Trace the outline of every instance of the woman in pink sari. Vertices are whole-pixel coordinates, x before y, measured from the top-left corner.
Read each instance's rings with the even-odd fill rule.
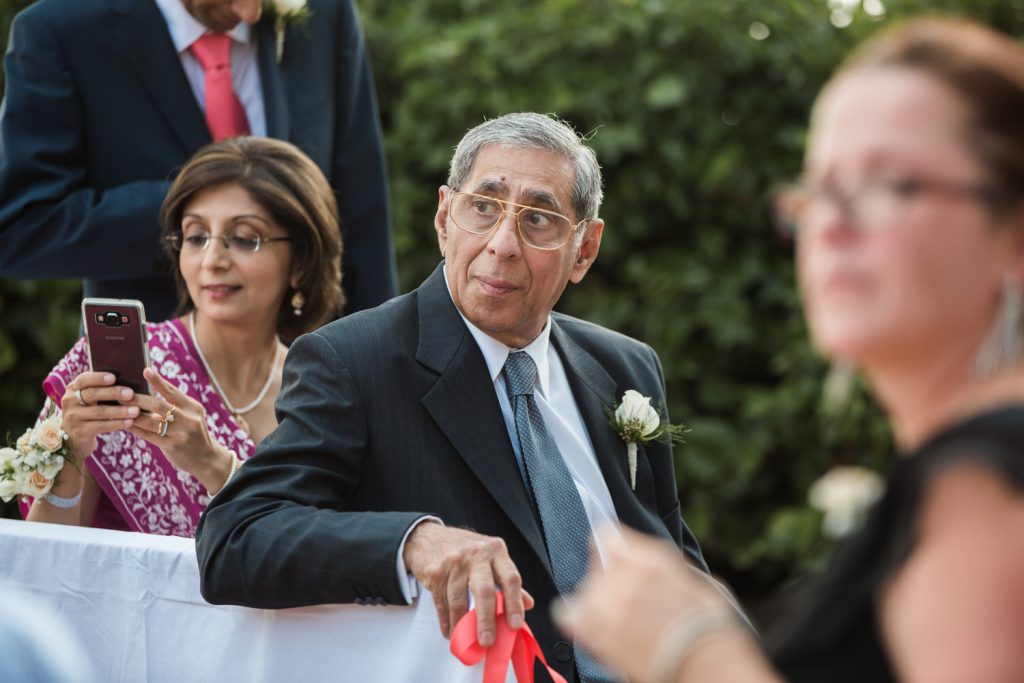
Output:
[[[112,374],[90,371],[85,339],[80,339],[43,382],[47,400],[43,415],[55,404],[82,468],[65,464],[52,491],[24,507],[30,520],[191,537],[206,505],[276,424],[273,406],[280,389],[286,342],[334,317],[343,305],[340,272],[341,247],[335,201],[330,186],[316,165],[291,144],[268,139],[242,137],[204,147],[181,171],[164,202],[161,219],[168,255],[174,266],[181,299],[181,317],[147,326],[151,367],[145,371],[153,391],[147,396],[116,385]]]

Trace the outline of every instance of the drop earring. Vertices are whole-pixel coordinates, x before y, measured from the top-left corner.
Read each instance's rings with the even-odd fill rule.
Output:
[[[301,316],[303,311],[303,307],[305,303],[305,297],[300,291],[296,291],[291,299],[291,305],[293,309],[293,314],[296,316]]]
[[[1022,321],[1024,321],[1024,287],[1019,279],[1009,276],[1004,279],[1000,301],[995,319],[983,344],[976,356],[974,366],[976,377],[987,377],[1016,366],[1024,355],[1024,335],[1022,335]]]

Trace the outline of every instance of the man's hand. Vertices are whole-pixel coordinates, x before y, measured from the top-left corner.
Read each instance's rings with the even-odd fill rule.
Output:
[[[469,608],[469,591],[474,595],[478,627],[478,642],[486,648],[495,641],[495,598],[497,587],[503,592],[506,622],[511,629],[519,629],[523,624],[525,610],[532,609],[535,600],[522,588],[520,574],[511,559],[502,539],[426,521],[417,525],[406,541],[402,557],[406,567],[433,595],[443,636],[448,639],[453,628]]]

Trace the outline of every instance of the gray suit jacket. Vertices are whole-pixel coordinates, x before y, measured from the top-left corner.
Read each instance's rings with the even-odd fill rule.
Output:
[[[572,681],[572,649],[550,622],[549,603],[557,595],[539,523],[535,517],[482,354],[449,296],[440,266],[418,289],[372,310],[354,314],[298,339],[288,353],[277,409],[280,424],[204,513],[196,536],[203,595],[212,603],[233,603],[265,608],[347,602],[404,603],[396,575],[396,555],[405,532],[416,519],[432,513],[452,525],[503,538],[537,606],[526,616],[549,662]],[[595,325],[553,313],[551,339],[561,359],[621,523],[678,543],[699,566],[705,567],[697,542],[681,520],[669,445],[641,445],[635,491],[630,488],[624,443],[610,426],[605,411],[629,388],[664,402],[663,378],[658,358],[649,346]]]

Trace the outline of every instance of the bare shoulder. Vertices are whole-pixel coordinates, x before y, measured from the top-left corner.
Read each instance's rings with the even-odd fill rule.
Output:
[[[991,468],[972,461],[955,464],[941,471],[930,483],[920,508],[917,543],[903,568],[893,577],[881,596],[879,608],[885,640],[902,681],[1024,681],[1024,650],[1020,647],[1024,626],[1024,501],[1024,495]]]
[[[950,466],[930,483],[921,513],[921,540],[932,544],[959,543],[979,544],[980,551],[989,545],[983,542],[989,533],[996,534],[1008,532],[1018,534],[1024,521],[1024,494],[993,469],[979,462],[967,461]],[[1010,548],[992,548],[996,553]],[[1020,537],[1020,547],[1024,549],[1024,537]]]

